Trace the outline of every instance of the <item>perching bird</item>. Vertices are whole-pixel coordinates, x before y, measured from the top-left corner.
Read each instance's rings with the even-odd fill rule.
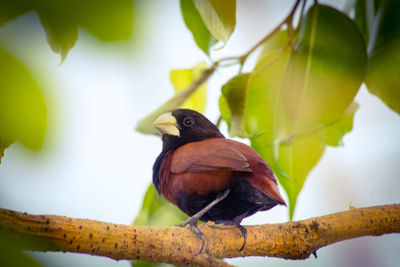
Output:
[[[227,139],[222,135],[216,126],[200,113],[187,109],[177,109],[158,118],[153,124],[162,134],[163,147],[153,166],[153,183],[158,193],[163,195],[167,200],[177,206],[184,212],[192,217],[180,224],[180,226],[190,225],[202,241],[201,253],[204,243],[204,238],[201,232],[197,227],[197,221],[212,221],[218,224],[235,225],[241,230],[244,241],[240,251],[245,247],[247,231],[240,223],[245,218],[259,211],[269,210],[278,204],[287,206],[285,201],[280,194],[276,178],[268,165],[257,152],[247,145],[239,142]]]

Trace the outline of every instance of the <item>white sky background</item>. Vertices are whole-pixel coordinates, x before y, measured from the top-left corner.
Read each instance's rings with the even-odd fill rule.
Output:
[[[51,52],[36,15],[30,13],[0,28],[0,43],[25,63],[36,77],[47,77],[37,81],[51,95],[48,108],[51,122],[44,149],[40,153],[28,151],[18,144],[14,144],[7,150],[0,166],[0,207],[37,214],[55,214],[125,224],[132,222],[140,208],[144,193],[151,180],[151,167],[161,148],[161,141],[157,137],[141,135],[133,130],[138,121],[161,104],[172,95],[172,87],[169,82],[169,71],[174,68],[188,68],[206,58],[196,46],[180,15],[179,1],[159,1],[151,5],[136,6],[143,32],[133,34],[133,38],[142,38],[130,49],[127,44],[101,44],[82,30],[75,46],[61,66],[59,56]],[[363,86],[355,100],[361,105],[355,116],[353,131],[343,139],[344,147],[327,149],[322,159],[310,175],[298,200],[295,219],[302,219],[348,209],[349,204],[358,207],[400,202],[400,116],[391,111],[377,98],[368,93]],[[234,259],[229,262],[242,266],[263,266],[270,264],[277,266],[391,266],[400,266],[400,235],[390,235],[381,237],[368,237],[340,243],[320,250],[317,259],[311,258],[305,261],[290,261],[268,258]],[[214,59],[243,53],[266,34],[287,14],[294,1],[248,1],[238,1],[237,14],[237,27],[232,37],[223,49],[213,52]],[[35,253],[38,257],[54,266],[130,266],[126,260],[118,262],[104,258],[75,254],[49,253]],[[217,72],[209,82],[209,101],[205,114],[214,122],[219,115],[217,103],[221,85],[235,74],[236,68],[229,68]],[[257,224],[283,222],[287,220],[287,208],[277,207],[270,211],[259,213],[245,220],[243,224]],[[344,1],[334,1],[340,8]],[[26,30],[21,34],[21,24]]]

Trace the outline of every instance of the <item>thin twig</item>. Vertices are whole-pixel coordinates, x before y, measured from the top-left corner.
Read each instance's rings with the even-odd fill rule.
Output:
[[[273,30],[262,39],[258,42],[245,53],[237,58],[240,62],[242,66],[243,65],[249,56],[251,54],[261,45],[271,38],[272,36],[278,32],[284,24],[288,24],[291,22],[295,12],[301,0],[297,0],[288,16],[281,21]]]

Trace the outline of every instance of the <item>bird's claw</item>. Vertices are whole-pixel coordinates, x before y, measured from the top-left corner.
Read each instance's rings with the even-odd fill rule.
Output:
[[[197,224],[195,225],[189,225],[193,232],[195,232],[197,237],[201,240],[201,247],[198,254],[201,254],[203,250],[205,242],[204,236],[203,234],[198,227]]]
[[[240,231],[243,238],[243,242],[241,248],[240,247],[239,252],[241,252],[244,248],[246,244],[247,240],[247,229],[241,225],[239,225],[241,224],[235,221],[230,221],[232,222],[228,222],[223,225],[235,225]]]
[[[240,253],[244,248],[246,244],[247,240],[247,229],[239,224],[236,224],[236,225],[239,229],[240,230],[244,240],[243,241],[241,248],[239,250]]]
[[[177,226],[182,227],[189,226],[191,230],[192,230],[201,241],[201,246],[200,250],[198,254],[201,254],[203,250],[205,242],[204,236],[203,234],[198,227],[197,224],[198,219],[194,216],[193,216],[179,224],[177,224]]]

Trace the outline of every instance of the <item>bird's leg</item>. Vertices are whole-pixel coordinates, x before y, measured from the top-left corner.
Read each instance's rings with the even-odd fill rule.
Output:
[[[217,198],[210,203],[205,207],[195,214],[188,219],[177,225],[178,226],[183,227],[187,225],[195,232],[198,237],[202,242],[201,248],[199,254],[202,252],[204,245],[205,242],[203,233],[200,230],[197,225],[198,220],[213,207],[227,197],[230,191],[230,189],[226,189],[223,193],[217,196]]]
[[[221,201],[225,199],[229,193],[230,191],[230,189],[226,189],[221,195],[218,195],[216,199],[210,203],[209,204],[194,215],[192,216],[188,219],[177,225],[178,226],[184,226],[188,225],[197,224],[197,221],[206,213],[213,207]]]

